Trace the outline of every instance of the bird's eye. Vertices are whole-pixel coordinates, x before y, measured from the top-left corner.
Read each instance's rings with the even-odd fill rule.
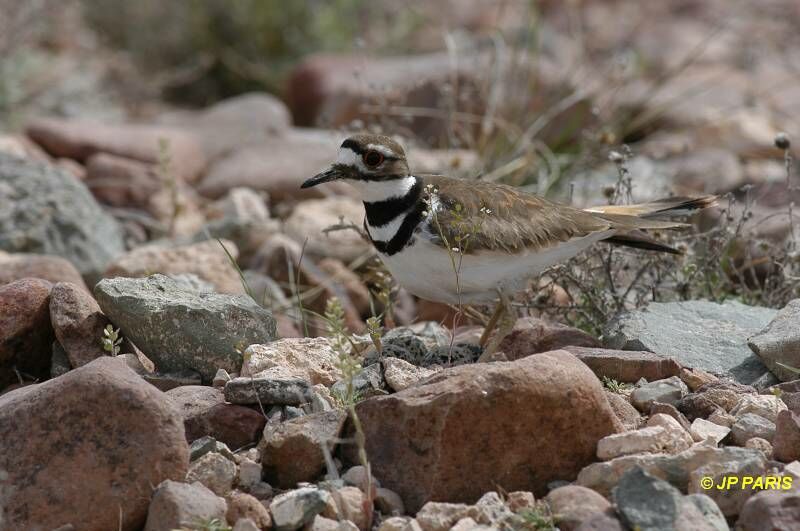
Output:
[[[364,163],[369,167],[373,168],[376,167],[382,163],[385,157],[379,152],[374,150],[371,150],[364,153],[363,158]]]

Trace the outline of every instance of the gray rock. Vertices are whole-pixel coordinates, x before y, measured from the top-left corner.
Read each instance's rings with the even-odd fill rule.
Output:
[[[220,367],[232,373],[238,371],[243,361],[242,353],[249,344],[270,342],[275,337],[276,323],[270,312],[254,303],[249,297],[187,291],[170,278],[162,275],[155,275],[145,278],[122,278],[104,279],[95,286],[94,293],[102,310],[116,326],[120,327],[124,336],[134,342],[155,364],[159,370],[169,372],[189,369],[198,371],[205,382],[210,382]]]
[[[673,531],[677,529],[697,531],[718,531],[720,522],[726,526],[720,529],[728,529],[720,510],[711,499],[705,496],[700,499],[693,497],[684,497],[679,490],[665,481],[655,477],[636,467],[625,474],[613,491],[613,497],[622,520],[632,529],[645,529],[651,531]]]
[[[275,531],[293,531],[312,521],[314,517],[324,510],[329,495],[325,492],[313,487],[306,487],[295,490],[274,497],[270,505]]]
[[[52,354],[50,370],[50,374],[51,378],[55,378],[69,372],[72,368],[66,352],[62,346],[55,340],[52,345]]]
[[[204,436],[192,442],[190,446],[190,461],[194,461],[210,452],[215,452],[220,454],[232,461],[234,461],[234,455],[228,446],[210,436]]]
[[[166,480],[160,484],[154,492],[149,508],[144,531],[160,531],[168,529],[179,529],[191,526],[195,526],[200,522],[216,518],[224,522],[227,505],[224,499],[217,496],[205,486],[197,482],[189,484]]]
[[[266,376],[257,376],[255,377],[238,377],[226,382],[224,390],[225,399],[229,402],[235,404],[260,404],[264,406],[273,405],[282,405],[297,406],[310,401],[312,396],[312,387],[306,380],[294,377]]]
[[[193,482],[198,481],[207,487],[216,494],[220,496],[227,496],[233,487],[237,471],[237,468],[235,463],[221,454],[214,452],[209,452],[191,463],[186,478],[187,482]]]
[[[202,279],[193,273],[179,273],[177,274],[170,274],[166,275],[177,283],[183,290],[199,293],[210,293],[215,292],[215,288],[213,284],[207,281]]]
[[[688,301],[686,302],[652,303],[645,309],[622,314],[610,322],[604,330],[604,347],[628,350],[646,350],[665,357],[673,358],[686,367],[697,368],[719,375],[731,376],[739,382],[748,384],[756,381],[768,370],[747,345],[747,338],[763,329],[776,315],[776,310],[749,306],[733,301],[721,304],[705,301]]]
[[[66,170],[53,166],[14,157],[0,152],[0,249],[15,253],[31,253],[55,255],[68,259],[88,281],[93,282],[97,280],[113,258],[124,251],[123,234],[115,219],[103,211],[84,184]]]
[[[649,411],[651,406],[655,402],[673,405],[677,403],[680,399],[688,394],[688,388],[679,377],[675,376],[669,378],[647,383],[635,389],[631,395],[631,404],[640,411],[645,412]]]
[[[762,438],[768,441],[772,441],[775,435],[776,425],[771,421],[759,415],[752,413],[747,413],[738,417],[731,429],[731,435],[734,443],[740,446],[744,446],[747,441],[754,437]]]
[[[362,399],[379,394],[384,394],[387,387],[386,383],[384,379],[380,364],[375,363],[364,368],[354,375],[353,380],[353,386],[356,397]],[[338,380],[331,388],[331,395],[341,399],[346,396],[347,390],[347,383],[343,380]]]
[[[790,381],[797,378],[797,373],[787,369],[783,365],[794,368],[800,368],[800,299],[796,299],[789,302],[764,329],[751,337],[748,341],[748,345],[752,350],[764,363],[774,375],[784,382]]]
[[[160,373],[144,374],[143,379],[160,390],[165,392],[177,387],[195,385],[202,385],[202,377],[199,372],[187,369],[181,371],[169,373]]]

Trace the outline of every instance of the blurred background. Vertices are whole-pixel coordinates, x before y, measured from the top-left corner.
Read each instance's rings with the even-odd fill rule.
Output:
[[[713,272],[715,281],[676,280],[669,288],[684,297],[734,295],[762,303],[779,304],[798,289],[787,268],[797,257],[791,201],[797,201],[797,165],[792,162],[800,137],[800,8],[798,0],[540,1],[508,0],[452,0],[391,2],[380,0],[194,0],[181,2],[92,0],[0,0],[0,149],[57,164],[83,181],[97,200],[123,224],[127,249],[162,238],[196,238],[223,214],[217,203],[242,187],[262,198],[275,232],[306,245],[310,258],[330,257],[350,266],[368,248],[353,230],[319,234],[333,223],[361,225],[361,207],[344,187],[300,191],[296,186],[330,162],[341,139],[351,131],[369,130],[397,136],[409,150],[412,168],[503,182],[573,204],[650,199],[663,195],[712,192],[725,196],[724,208],[704,227],[726,225],[709,255],[707,240],[695,253],[728,269]],[[262,237],[224,233],[238,245],[242,267],[266,271]],[[765,285],[774,281],[782,286],[779,294]],[[780,132],[788,142],[774,142]]]

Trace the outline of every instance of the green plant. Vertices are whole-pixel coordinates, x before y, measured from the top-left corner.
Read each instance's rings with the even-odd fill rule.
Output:
[[[556,525],[557,519],[551,512],[549,507],[545,502],[539,501],[533,508],[525,509],[504,523],[504,529],[519,531],[559,531]]]
[[[104,350],[113,356],[117,356],[120,351],[120,346],[123,340],[119,328],[115,329],[110,323],[103,329],[103,336],[101,339],[101,343]]]
[[[207,519],[198,519],[196,523],[190,527],[182,527],[179,529],[172,531],[232,531],[232,529],[225,521],[218,518],[209,518]]]
[[[604,375],[601,379],[603,386],[610,391],[617,394],[622,394],[631,389],[633,386],[629,384],[619,382],[615,379],[609,378]]]

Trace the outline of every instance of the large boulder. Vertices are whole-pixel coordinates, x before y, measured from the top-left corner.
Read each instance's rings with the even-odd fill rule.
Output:
[[[175,281],[162,275],[155,275],[145,278],[124,278],[104,279],[95,286],[95,295],[102,310],[116,326],[120,327],[124,336],[132,341],[153,361],[157,369],[163,372],[198,371],[205,382],[210,382],[221,367],[229,372],[238,372],[242,364],[244,351],[250,344],[270,342],[275,336],[275,321],[269,311],[257,305],[251,298],[242,295],[236,296],[213,293],[199,293],[183,288]]]
[[[4,529],[50,530],[71,524],[74,528],[88,531],[137,530],[143,526],[153,489],[166,479],[182,480],[187,471],[189,457],[181,416],[159,390],[146,383],[120,360],[104,356],[61,377],[0,398],[0,489],[2,496]]]
[[[593,373],[573,355],[564,351],[553,351],[515,361],[461,366],[445,370],[396,394],[368,399],[357,405],[357,412],[366,435],[366,449],[375,475],[384,486],[400,494],[411,514],[429,500],[474,503],[484,492],[500,487],[507,491],[530,490],[542,495],[552,480],[573,480],[580,469],[593,461],[598,439],[623,430],[605,396],[602,386]],[[355,451],[350,447],[345,457],[355,463]]]
[[[645,309],[623,313],[608,324],[603,333],[605,347],[617,349],[647,351],[675,360],[683,366],[707,371],[718,375],[731,376],[740,383],[752,384],[768,372],[764,364],[751,351],[747,344],[748,338],[765,327],[776,314],[776,309],[748,306],[735,301],[728,301],[722,304],[705,301],[688,301],[686,302],[650,303]]]
[[[86,279],[97,280],[109,261],[124,250],[122,232],[115,219],[103,211],[86,187],[70,173],[60,168],[0,154],[0,249],[15,253],[34,253],[56,255],[68,259]]]

